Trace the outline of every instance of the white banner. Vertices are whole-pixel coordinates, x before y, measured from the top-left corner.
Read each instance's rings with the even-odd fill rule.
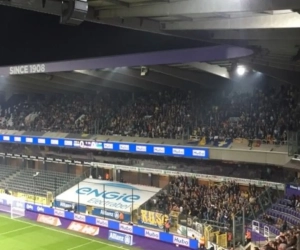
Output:
[[[91,206],[108,209],[109,210],[115,210],[130,213],[132,209],[134,209],[139,207],[148,200],[161,190],[160,188],[148,187],[123,183],[90,179],[87,179],[69,189],[56,197],[56,200],[67,203],[78,203]]]
[[[148,173],[162,175],[164,174],[164,170],[160,169],[155,169],[143,168],[139,168],[139,171],[143,173]]]
[[[189,227],[182,225],[179,224],[178,226],[177,233],[181,235],[189,238],[193,238],[193,235],[198,240],[202,237],[201,233]]]

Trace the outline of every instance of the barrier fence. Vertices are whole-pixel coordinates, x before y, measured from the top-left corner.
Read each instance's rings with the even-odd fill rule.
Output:
[[[59,209],[55,209],[43,206],[33,205],[35,204],[26,203],[26,210],[37,213],[46,215],[53,216],[60,218],[64,218],[73,221],[77,221],[80,223],[108,228],[109,229],[121,232],[130,233],[128,234],[135,235],[145,237],[164,242],[177,245],[186,247],[190,249],[198,249],[198,241],[169,233],[161,232],[133,225],[126,224],[111,220],[103,219],[98,217],[87,215],[77,214],[72,212],[66,211]]]
[[[205,226],[204,227],[204,231],[205,245],[208,250],[209,244],[209,242],[217,243],[215,244],[219,247],[226,248],[228,247],[227,235],[227,232],[223,233],[219,230],[215,231],[215,230],[212,226],[209,225]]]

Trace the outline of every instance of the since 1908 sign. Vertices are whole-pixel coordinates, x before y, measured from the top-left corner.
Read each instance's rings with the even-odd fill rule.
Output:
[[[45,64],[31,64],[33,65],[29,65],[15,66],[9,67],[9,75],[18,75],[27,74],[42,73],[46,72],[46,68]]]

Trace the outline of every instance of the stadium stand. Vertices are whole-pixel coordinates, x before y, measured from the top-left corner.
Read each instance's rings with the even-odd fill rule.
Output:
[[[227,146],[235,139],[247,138],[251,148],[253,144],[286,144],[287,132],[299,129],[300,114],[298,104],[299,91],[295,88],[283,86],[277,89],[269,87],[254,90],[252,94],[246,93],[219,93],[201,97],[189,92],[172,91],[160,93],[139,93],[133,99],[131,95],[119,93],[101,93],[94,96],[72,95],[53,96],[49,98],[37,98],[32,101],[24,101],[1,109],[5,116],[0,123],[0,128],[42,132],[92,133],[97,134],[179,139],[188,138],[190,142],[200,145],[215,144],[219,147],[220,141]],[[165,214],[178,212],[180,225],[192,226],[196,223],[213,225],[214,231],[231,232],[234,215],[238,229],[238,240],[242,242],[242,208],[245,209],[247,226],[254,220],[259,220],[262,227],[267,224],[274,239],[270,240],[265,249],[277,250],[280,243],[288,243],[288,249],[293,249],[297,244],[290,241],[299,234],[300,212],[297,208],[298,203],[282,198],[282,194],[271,188],[251,186],[243,190],[235,182],[225,182],[219,185],[212,184],[204,185],[195,179],[182,177],[173,178],[167,186],[144,207]],[[271,167],[261,168],[261,166],[245,165],[241,168],[236,164],[226,164],[214,162],[201,162],[166,159],[141,159],[132,155],[130,159],[112,154],[103,156],[99,153],[94,159],[101,162],[177,170],[183,172],[190,172],[243,178],[262,179],[284,182],[292,181],[296,178],[283,170],[275,170]],[[30,194],[45,196],[47,191],[59,193],[79,181],[76,175],[43,170],[39,170],[39,177],[34,181],[33,176],[37,170],[29,169],[17,169],[0,165],[0,187],[19,192],[25,191]],[[46,156],[46,153],[33,148],[38,155]],[[24,148],[13,148],[15,152],[23,153]],[[135,184],[133,180],[125,177],[123,181]],[[49,150],[47,154],[56,154]]]
[[[278,235],[280,232],[284,232],[288,230],[286,229],[297,227],[300,225],[300,215],[299,202],[296,206],[296,204],[292,205],[292,203],[290,199],[280,199],[269,209],[264,214],[260,216],[261,220],[271,226],[270,229],[273,233]]]
[[[260,218],[262,222],[262,226],[267,225],[270,229],[270,230],[276,237],[268,240],[264,247],[265,249],[272,250],[282,249],[282,247],[289,250],[293,249],[298,250],[300,246],[300,211],[298,205],[295,201],[299,199],[299,197],[293,197],[290,199],[281,199],[263,214]]]
[[[161,169],[205,174],[249,179],[256,180],[266,180],[275,182],[300,183],[300,180],[292,169],[269,165],[253,164],[237,164],[233,162],[207,161],[201,161],[189,159],[177,158],[167,158],[167,159],[157,156],[128,155],[124,154],[109,152],[103,152],[103,151],[91,154],[91,151],[82,150],[74,152],[67,149],[63,150],[58,148],[47,148],[47,150],[42,150],[42,148],[32,147],[21,145],[16,146],[12,144],[0,144],[0,152],[31,155],[46,157],[61,158],[65,157],[69,159],[79,160],[83,160],[87,157],[96,162],[139,167],[147,167],[157,169]],[[123,176],[125,180],[132,183],[140,184],[131,179],[127,179],[127,176]],[[55,169],[47,169],[51,171]]]
[[[66,189],[71,185],[75,183],[76,176],[71,174],[58,172],[48,171],[43,170],[23,169],[16,168],[8,166],[0,166],[2,179],[1,177],[0,187],[15,192],[24,192],[26,189],[26,193],[40,196],[45,197],[47,192],[51,192],[54,194],[61,192]],[[34,175],[38,172],[39,174],[38,178],[34,179]]]
[[[16,168],[5,166],[0,165],[0,183],[5,182],[6,179],[10,176],[16,173],[17,173],[18,170]]]
[[[242,209],[245,208],[245,217],[248,224],[274,203],[274,202],[283,195],[277,190],[265,187],[259,188],[254,185],[250,185],[242,190],[239,185],[233,182],[225,182],[217,185],[213,183],[208,185],[202,184],[197,179],[180,176],[172,179],[167,188],[168,192],[160,194],[154,198],[155,202],[151,202],[147,205],[148,209],[168,215],[174,212],[178,212],[179,223],[186,226],[193,226],[193,223],[208,224],[214,227],[218,231],[222,230],[226,232],[232,232],[233,222],[233,215],[236,220],[236,226],[242,227]],[[243,238],[241,229],[238,236],[239,240]]]
[[[290,206],[294,203],[286,199],[280,199],[284,195],[276,190],[268,188],[261,188],[250,185],[248,189],[242,189],[236,184],[232,182],[225,182],[219,185],[211,183],[205,185],[194,178],[187,178],[183,176],[171,179],[170,183],[161,192],[145,205],[145,209],[169,215],[173,212],[178,212],[178,223],[184,226],[188,226],[198,230],[197,226],[200,224],[212,226],[211,242],[215,242],[216,232],[221,233],[222,236],[232,231],[232,215],[235,214],[237,233],[237,241],[241,242],[244,236],[242,234],[242,207],[245,206],[246,219],[247,225],[251,225],[251,220],[256,219],[260,220],[261,226],[268,225],[272,236],[272,240],[283,231],[282,224],[277,223],[279,218],[287,222],[287,231],[299,225],[299,214]],[[13,168],[9,171],[2,165],[4,176],[0,186],[19,192],[26,190],[27,193],[36,195],[45,196],[47,191],[61,193],[69,187],[75,184],[78,180],[75,175],[57,172],[29,169],[19,169]],[[213,167],[214,163],[206,165],[204,163],[201,170],[206,171],[218,169]],[[223,175],[225,172],[229,175],[235,171],[234,164],[227,169],[219,173]],[[161,167],[159,162],[153,162],[147,160],[142,162],[148,167],[154,165]],[[33,176],[38,170],[41,174],[34,185],[33,181]],[[60,190],[55,189],[55,181]],[[185,171],[191,171],[191,166]],[[135,164],[142,164],[139,161]],[[219,165],[219,169],[224,168]],[[241,171],[238,167],[236,170]]]
[[[100,94],[93,96],[68,95],[54,96],[46,99],[38,98],[31,102],[26,101],[7,107],[2,107],[2,112],[5,116],[1,123],[2,128],[32,131],[56,131],[72,133],[86,133],[135,136],[157,138],[175,138],[190,137],[192,141],[198,142],[205,138],[201,143],[206,144],[217,139],[224,141],[235,138],[246,138],[251,139],[250,144],[255,139],[259,140],[258,143],[285,143],[287,139],[287,130],[297,129],[299,124],[299,112],[297,103],[298,97],[298,90],[292,87],[284,87],[276,89],[272,87],[256,89],[251,93],[232,93],[227,94],[213,93],[206,97],[195,95],[189,92],[173,90],[161,93],[147,93],[137,94],[133,101],[132,96],[120,93]]]

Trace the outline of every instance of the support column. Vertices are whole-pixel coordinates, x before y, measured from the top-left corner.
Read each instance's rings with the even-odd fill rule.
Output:
[[[148,178],[150,187],[151,186],[153,186],[153,175],[150,173],[148,173]]]
[[[26,168],[26,161],[23,157],[22,159],[21,168],[24,169]]]
[[[115,180],[119,182],[121,182],[122,177],[121,174],[121,170],[119,169],[114,169],[115,175],[116,175],[116,179]]]
[[[111,170],[112,174],[113,181],[119,181],[118,176],[117,170],[114,168]]]
[[[3,155],[0,159],[1,165],[5,165],[5,156]]]

